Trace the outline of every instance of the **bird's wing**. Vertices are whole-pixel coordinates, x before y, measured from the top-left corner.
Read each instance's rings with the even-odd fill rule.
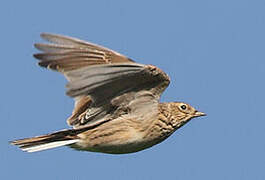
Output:
[[[145,65],[134,63],[124,63],[122,64],[111,64],[97,65],[71,71],[66,74],[70,80],[66,87],[67,87],[67,95],[75,98],[88,96],[91,97],[91,104],[81,118],[75,119],[73,118],[67,122],[71,125],[78,126],[93,122],[107,117],[112,118],[118,116],[117,112],[121,112],[121,114],[131,109],[130,105],[131,105],[133,101],[134,105],[137,104],[146,103],[146,99],[149,99],[150,104],[154,100],[158,102],[161,94],[168,85],[169,83],[169,78],[165,73],[156,67],[151,65]]]
[[[57,35],[43,34],[42,37],[56,44],[36,44],[36,47],[45,53],[37,54],[34,56],[42,61],[38,62],[42,67],[46,67],[63,73],[69,81],[67,85],[67,95],[76,99],[75,108],[72,115],[68,120],[68,124],[77,127],[83,126],[104,119],[116,116],[131,110],[136,111],[147,109],[147,104],[157,103],[161,94],[168,85],[170,81],[168,76],[161,70],[155,66],[139,64],[120,54],[109,49],[76,39]]]
[[[41,33],[41,37],[51,43],[45,44],[40,43],[34,44],[36,48],[43,52],[43,53],[34,54],[34,57],[40,60],[39,65],[43,67],[58,71],[64,73],[76,69],[92,65],[104,64],[117,63],[132,63],[133,61],[125,56],[118,53],[114,51],[101,46],[84,41],[78,39],[65,36],[58,35],[45,33]]]

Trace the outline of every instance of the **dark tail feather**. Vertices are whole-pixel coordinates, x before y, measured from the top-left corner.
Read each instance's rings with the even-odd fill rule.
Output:
[[[17,140],[10,142],[11,144],[16,145],[24,151],[31,152],[35,152],[49,149],[66,145],[73,144],[79,141],[81,139],[76,135],[80,133],[83,131],[72,129],[68,129],[70,130],[63,130],[49,134],[35,137]]]

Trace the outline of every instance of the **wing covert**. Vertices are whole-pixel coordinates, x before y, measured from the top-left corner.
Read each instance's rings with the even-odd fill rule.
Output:
[[[160,95],[169,84],[169,77],[162,71],[158,68],[154,66],[150,65],[146,65],[134,63],[124,63],[122,64],[109,64],[93,66],[84,68],[66,73],[66,75],[70,80],[66,87],[67,87],[67,95],[72,97],[76,97],[85,95],[89,95],[97,105],[101,104],[125,93],[131,92],[135,92],[143,90],[149,90],[159,99]]]

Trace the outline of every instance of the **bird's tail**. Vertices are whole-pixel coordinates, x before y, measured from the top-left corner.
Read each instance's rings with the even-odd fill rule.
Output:
[[[10,142],[11,144],[19,146],[20,149],[27,152],[35,152],[49,149],[62,146],[67,145],[73,144],[81,140],[79,138],[77,135],[83,131],[72,129],[66,129],[68,130],[63,130],[45,135],[38,136],[36,137],[28,138],[17,140]]]

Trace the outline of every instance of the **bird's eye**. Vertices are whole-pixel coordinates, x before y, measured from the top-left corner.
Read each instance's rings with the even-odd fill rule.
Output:
[[[182,105],[179,107],[183,110],[186,110],[187,108],[187,106],[186,105]]]

